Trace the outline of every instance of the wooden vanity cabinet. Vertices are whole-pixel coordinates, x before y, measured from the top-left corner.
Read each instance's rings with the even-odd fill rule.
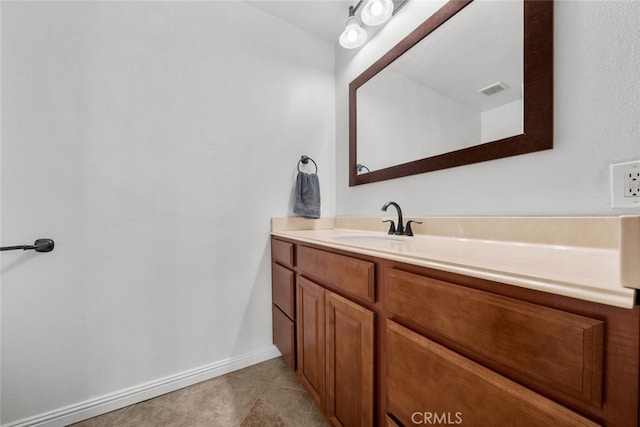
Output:
[[[474,426],[580,426],[639,427],[640,391],[640,306],[626,309],[565,297],[443,271],[306,244],[282,240],[274,253],[273,278],[281,284],[274,288],[274,342],[277,321],[283,323],[281,342],[291,342],[292,327],[296,337],[285,349],[294,348],[298,376],[332,425],[350,427],[460,424]],[[293,294],[296,301],[287,308]]]

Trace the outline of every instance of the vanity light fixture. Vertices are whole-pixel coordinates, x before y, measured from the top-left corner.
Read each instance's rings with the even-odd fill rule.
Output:
[[[368,0],[364,5],[361,14],[361,19],[364,24],[370,26],[375,26],[380,25],[387,21],[392,15],[395,6],[391,0]]]
[[[349,7],[349,17],[346,22],[345,29],[340,36],[339,41],[340,45],[347,49],[354,49],[360,47],[366,43],[368,37],[366,30],[362,28],[361,23],[367,26],[376,26],[381,25],[388,21],[408,0],[359,0],[357,4]]]
[[[347,49],[354,49],[364,45],[367,39],[367,33],[360,25],[360,19],[355,15],[355,11],[360,2],[354,9],[353,5],[349,7],[349,17],[346,22],[345,29],[340,36],[339,41],[340,45]]]

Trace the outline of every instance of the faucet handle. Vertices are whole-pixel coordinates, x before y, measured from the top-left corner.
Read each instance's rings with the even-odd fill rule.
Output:
[[[395,234],[396,232],[395,224],[393,220],[384,220],[383,223],[386,222],[390,222],[390,227],[388,233],[389,234]]]
[[[411,227],[411,223],[422,224],[422,222],[417,221],[413,220],[409,220],[406,225],[405,227],[404,234],[407,236],[412,236],[414,235]]]

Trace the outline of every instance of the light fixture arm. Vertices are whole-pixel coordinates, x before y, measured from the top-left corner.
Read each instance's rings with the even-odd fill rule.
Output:
[[[364,2],[366,0],[359,0],[357,4],[354,6],[349,6],[349,16],[355,16],[355,15],[360,7]]]

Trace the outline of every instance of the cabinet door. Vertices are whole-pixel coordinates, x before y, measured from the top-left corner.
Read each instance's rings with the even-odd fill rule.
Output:
[[[576,413],[492,371],[465,358],[430,340],[391,321],[387,321],[387,346],[388,350],[387,389],[388,410],[405,425],[424,424],[437,420],[441,423],[458,424],[469,426],[585,427],[599,425]]]
[[[324,289],[310,281],[298,276],[297,281],[296,309],[297,319],[297,333],[298,375],[312,397],[320,408],[324,408],[325,358],[324,304],[325,296]]]
[[[356,427],[366,427],[373,425],[373,337],[374,317],[373,312],[328,291],[326,297],[326,382],[325,413],[333,426]]]

